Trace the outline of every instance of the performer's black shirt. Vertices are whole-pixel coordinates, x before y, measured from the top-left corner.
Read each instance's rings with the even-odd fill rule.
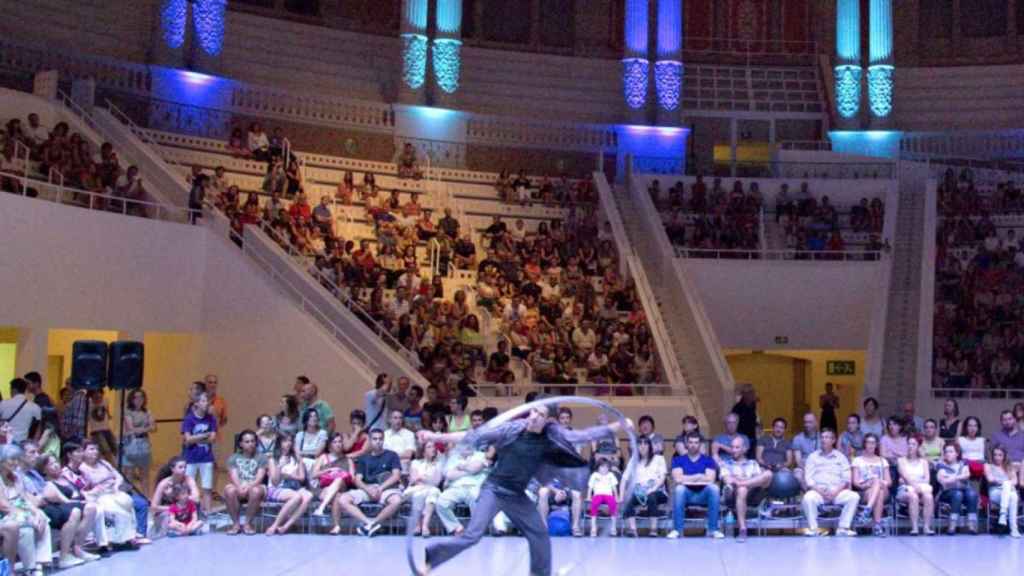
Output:
[[[493,485],[518,494],[523,493],[545,459],[545,455],[553,445],[544,433],[535,433],[528,431],[523,431],[516,440],[498,450],[496,463],[486,481]]]

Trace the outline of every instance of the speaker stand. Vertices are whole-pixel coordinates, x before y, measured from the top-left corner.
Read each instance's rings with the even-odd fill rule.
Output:
[[[118,471],[123,475],[124,445],[125,423],[126,397],[125,391],[123,388],[119,390],[120,398],[119,432],[118,439],[117,466]]]

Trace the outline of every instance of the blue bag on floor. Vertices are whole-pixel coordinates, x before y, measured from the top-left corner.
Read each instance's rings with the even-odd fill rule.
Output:
[[[548,527],[549,535],[554,536],[567,536],[571,535],[571,522],[569,510],[565,509],[560,509],[551,512],[548,517]]]

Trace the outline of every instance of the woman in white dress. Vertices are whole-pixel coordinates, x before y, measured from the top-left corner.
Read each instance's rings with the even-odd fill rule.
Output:
[[[917,436],[912,436],[907,439],[907,456],[898,459],[898,467],[901,483],[897,495],[898,499],[908,504],[911,526],[910,535],[915,536],[919,533],[919,520],[923,512],[923,535],[935,535],[931,525],[934,517],[934,496],[930,478],[930,469],[928,461],[921,456],[920,449],[921,439]]]
[[[276,443],[276,452],[269,461],[269,478],[268,501],[284,503],[271,526],[265,531],[265,535],[285,534],[297,520],[303,516],[312,500],[312,494],[307,488],[305,468],[296,450],[293,437],[285,435],[280,437]]]
[[[97,517],[105,520],[97,520],[97,539],[101,546],[106,543],[117,545],[125,544],[136,545],[137,526],[132,497],[119,489],[124,482],[123,476],[110,464],[101,458],[98,443],[88,439],[83,445],[82,460],[78,471],[85,483],[83,491],[87,501],[96,503],[97,509]]]
[[[422,508],[421,520],[417,529],[414,534],[427,537],[431,534],[429,526],[436,502],[440,494],[439,486],[442,478],[443,462],[438,456],[437,445],[431,441],[422,445],[420,458],[413,461],[410,466],[409,485],[403,493],[403,499],[412,501],[413,509]]]

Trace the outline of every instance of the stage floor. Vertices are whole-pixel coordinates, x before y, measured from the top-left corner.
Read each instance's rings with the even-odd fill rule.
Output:
[[[705,576],[865,576],[895,574],[901,576],[987,574],[1016,574],[1024,567],[1024,543],[1004,537],[984,536],[875,538],[871,537],[809,539],[797,536],[751,538],[742,545],[731,539],[716,541],[694,536],[681,540],[608,538],[553,538],[555,573],[565,576],[639,576],[687,573]],[[405,561],[404,538],[383,536],[370,539],[354,536],[294,535],[272,537],[211,535],[180,539],[164,539],[135,552],[121,552],[110,558],[61,572],[70,576],[179,576],[190,573],[249,576],[280,575],[368,576],[409,574]],[[528,556],[525,541],[516,537],[488,539],[434,572],[438,576],[465,574],[493,576],[527,576]]]

